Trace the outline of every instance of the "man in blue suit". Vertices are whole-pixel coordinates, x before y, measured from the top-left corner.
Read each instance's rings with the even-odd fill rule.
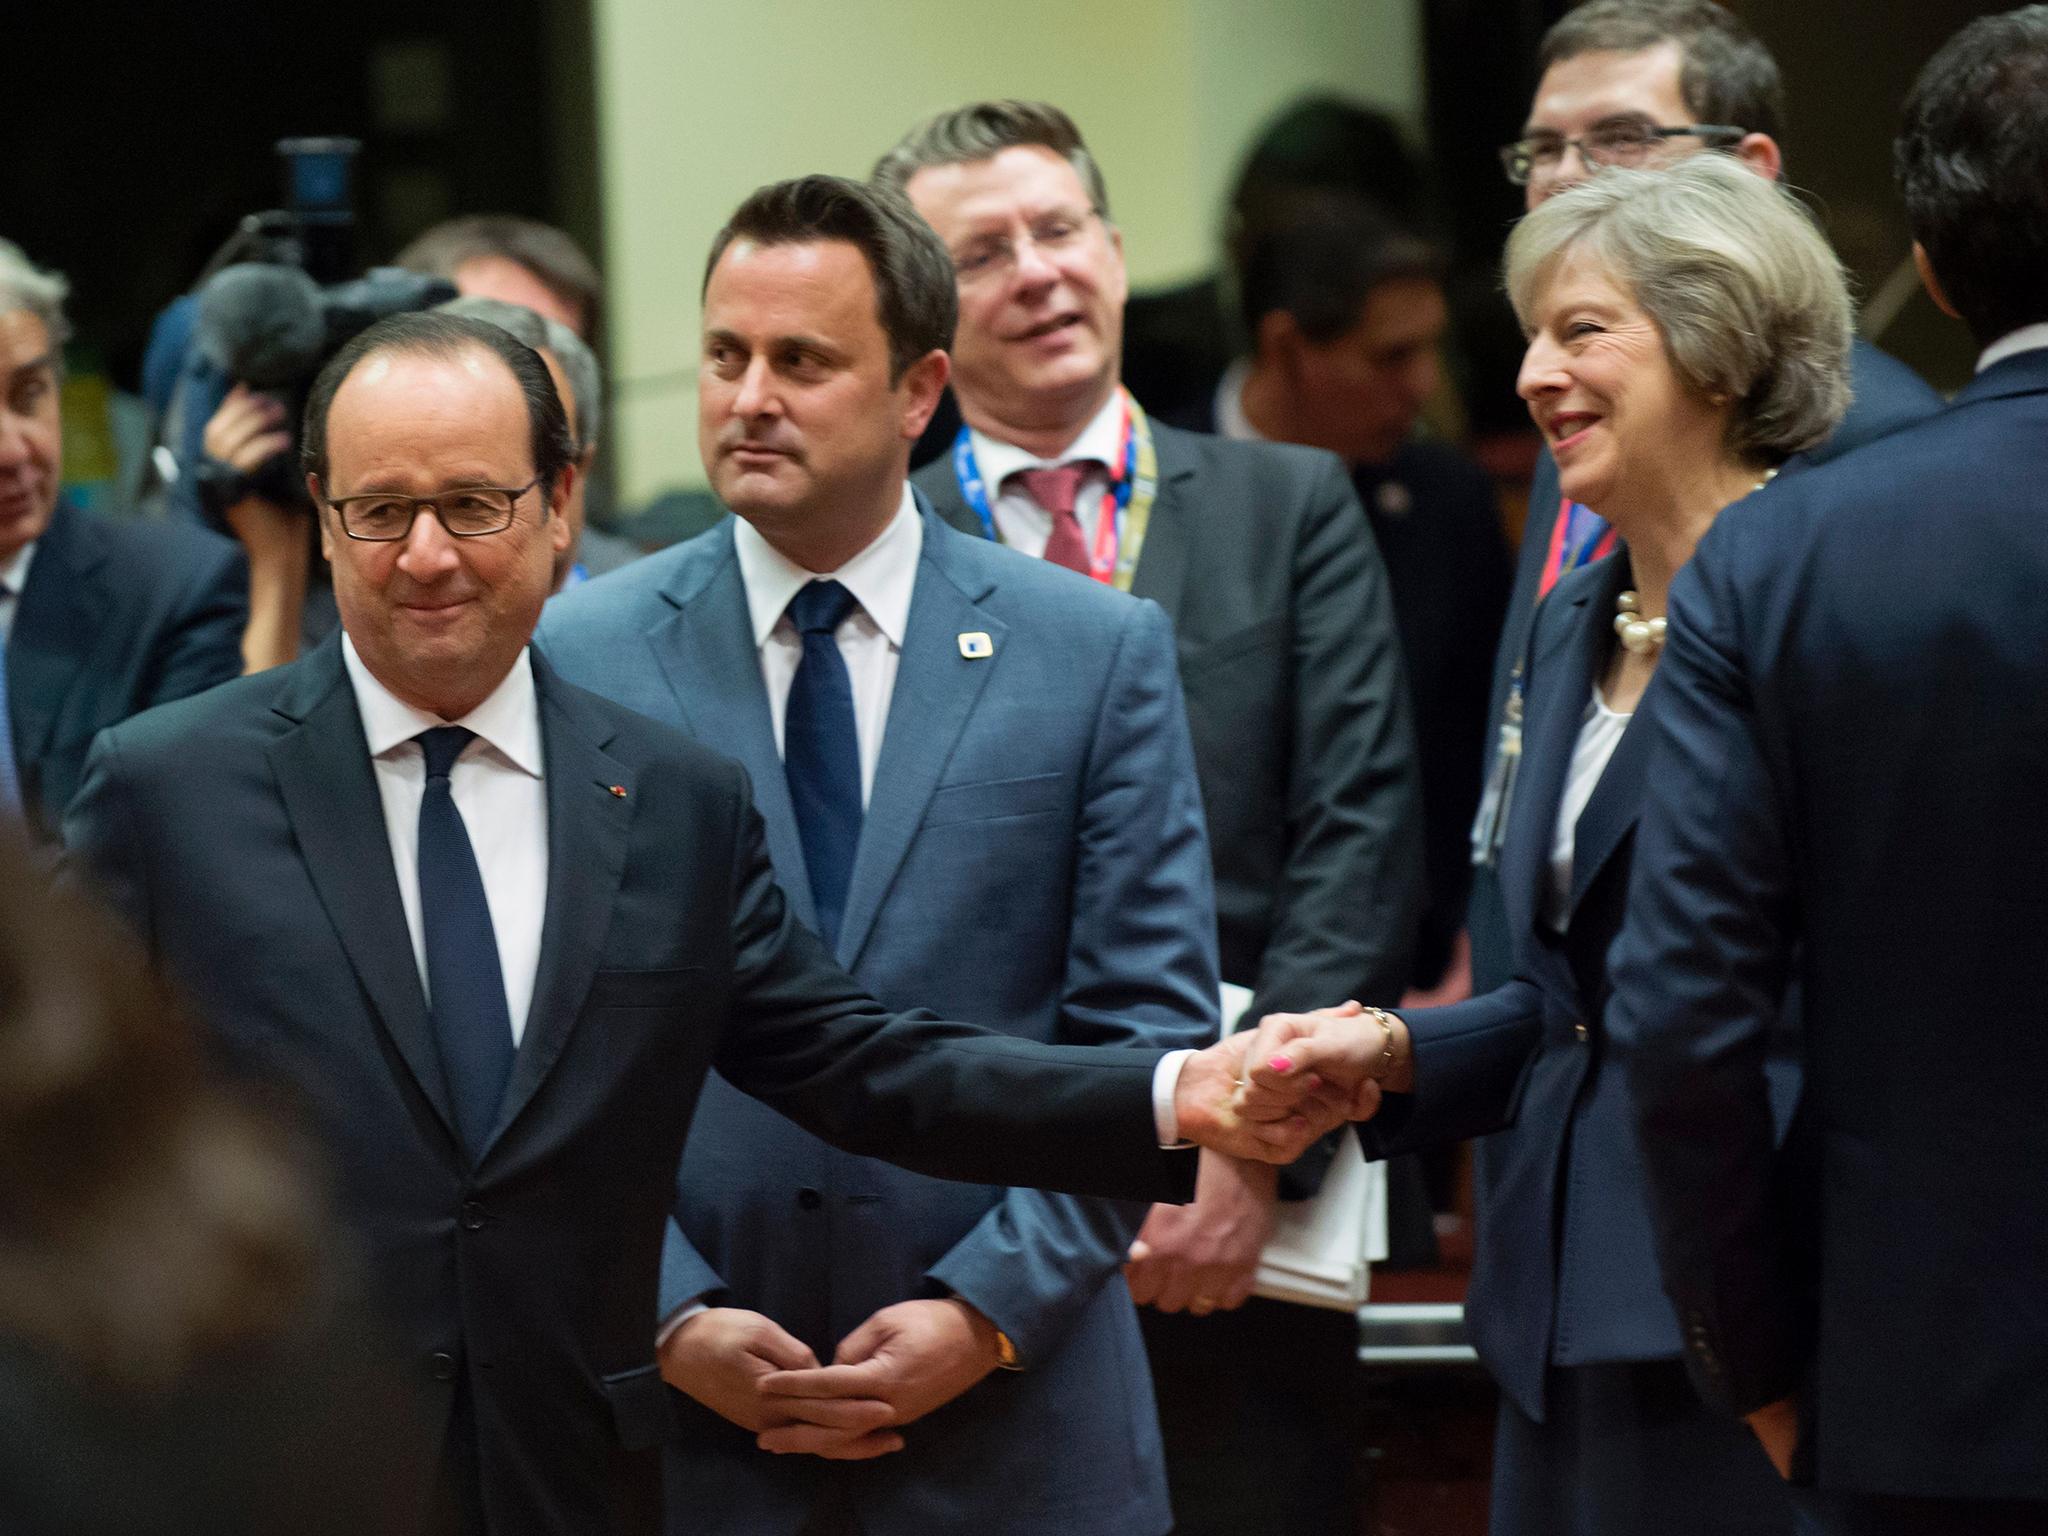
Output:
[[[13,244],[0,240],[0,817],[19,812],[35,840],[53,844],[95,732],[149,707],[198,692],[240,674],[247,607],[247,564],[235,542],[197,530],[111,521],[72,506],[59,497],[64,281],[33,266]]]
[[[1708,148],[1725,150],[1768,179],[1782,175],[1784,94],[1776,60],[1742,21],[1712,0],[1594,0],[1567,13],[1547,32],[1538,54],[1541,73],[1522,138],[1502,152],[1510,178],[1522,186],[1530,209],[1608,164],[1652,165]],[[1583,506],[1566,506],[1559,492],[1556,466],[1545,447],[1533,477],[1516,574],[1494,664],[1489,720],[1500,722],[1514,668],[1522,660],[1531,635],[1532,612],[1563,574],[1612,551],[1616,537],[1604,521]],[[1934,413],[1941,399],[1912,369],[1859,338],[1851,353],[1853,397],[1849,412],[1825,444],[1795,458],[1786,468],[1818,464]],[[1515,971],[1498,873],[1484,864],[1476,872],[1469,912],[1475,990],[1483,993],[1508,980]],[[1490,730],[1484,750],[1490,772],[1499,735]]]
[[[1708,1399],[1747,1416],[1785,1473],[1810,1484],[1820,1528],[1837,1533],[2048,1531],[2048,1034],[2041,1027],[2040,946],[2048,904],[2047,764],[2040,714],[2048,663],[2048,198],[2048,6],[1973,21],[1931,60],[1909,97],[1895,155],[1924,282],[1984,349],[1977,376],[1942,414],[1770,488],[1722,516],[1670,591],[1668,650],[1645,702],[1651,766],[1608,1026],[1635,1100],[1665,1286],[1675,1301],[1695,1383]],[[1804,1099],[1787,1152],[1773,1155],[1764,1048],[1788,981],[1803,988]]]
[[[843,964],[881,999],[970,1015],[1017,1036],[1074,1044],[1198,1045],[1216,1029],[1215,919],[1200,799],[1168,622],[1158,606],[950,529],[907,484],[909,452],[944,387],[955,308],[953,266],[935,233],[889,193],[812,177],[750,198],[714,244],[706,276],[699,436],[711,482],[739,520],[558,599],[547,610],[539,641],[563,674],[734,755],[751,773],[779,879]],[[671,1532],[916,1536],[935,1531],[1153,1533],[1172,1525],[1146,1358],[1120,1268],[1144,1208],[1015,1188],[949,1184],[842,1152],[713,1078],[684,1156],[664,1276],[663,1375],[693,1400],[670,1458]]]

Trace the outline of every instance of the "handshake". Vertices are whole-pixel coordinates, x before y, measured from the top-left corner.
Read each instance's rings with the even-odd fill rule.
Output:
[[[1229,1156],[1275,1163],[1293,1162],[1313,1142],[1347,1121],[1366,1120],[1378,1111],[1382,1091],[1405,1091],[1413,1083],[1407,1030],[1396,1017],[1351,1002],[1306,1014],[1268,1014],[1256,1029],[1237,1032],[1184,1061],[1174,1101],[1182,1137]]]

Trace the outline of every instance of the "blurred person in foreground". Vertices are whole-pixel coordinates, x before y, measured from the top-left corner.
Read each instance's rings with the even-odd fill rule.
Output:
[[[346,345],[315,379],[302,436],[304,468],[333,571],[342,631],[307,657],[103,732],[66,823],[67,844],[170,978],[188,988],[230,1060],[293,1095],[337,1164],[341,1193],[435,1429],[438,1471],[414,1496],[460,1530],[498,1536],[659,1530],[659,1445],[675,1424],[654,1354],[662,1234],[699,1087],[711,1067],[845,1149],[976,1182],[1046,1184],[1109,1197],[1174,1199],[1194,1184],[1181,1136],[1245,1156],[1293,1156],[1336,1116],[1320,1099],[1256,1124],[1233,1111],[1237,1058],[1226,1043],[1201,1052],[1057,1048],[880,1007],[839,969],[780,893],[742,769],[671,730],[563,682],[528,645],[564,546],[574,447],[561,397],[540,358],[496,325],[430,312],[381,320]]]
[[[1564,491],[1621,530],[1616,553],[1566,577],[1540,611],[1519,691],[1525,718],[1523,754],[1508,803],[1491,808],[1518,966],[1515,980],[1460,1005],[1369,1014],[1345,1026],[1356,1045],[1347,1072],[1372,1074],[1387,1098],[1364,1137],[1380,1153],[1480,1134],[1480,1221],[1467,1315],[1475,1348],[1502,1387],[1493,1475],[1493,1536],[1773,1536],[1793,1530],[1793,1509],[1763,1450],[1741,1424],[1710,1408],[1686,1378],[1680,1320],[1659,1281],[1633,1103],[1611,1036],[1609,950],[1628,913],[1631,865],[1654,881],[1669,867],[1634,858],[1638,818],[1657,785],[1649,766],[1654,729],[1632,720],[1660,666],[1670,584],[1724,509],[1757,491],[1789,457],[1825,437],[1847,405],[1850,305],[1839,262],[1791,196],[1720,157],[1695,157],[1663,172],[1612,170],[1546,203],[1517,226],[1506,253],[1507,290],[1530,341],[1517,386],[1556,459]],[[1800,1079],[1783,1029],[1756,1039],[1761,1146],[1766,1161],[1785,1138]],[[1253,1060],[1294,1051],[1279,1021],[1255,1044]],[[1328,1071],[1326,1047],[1310,1048],[1309,1063]]]
[[[1344,466],[1333,454],[1288,444],[1232,441],[1155,424],[1120,376],[1126,269],[1102,174],[1071,119],[1047,102],[974,102],[920,123],[878,161],[873,179],[905,193],[951,254],[959,303],[951,382],[966,421],[948,456],[912,478],[954,527],[1157,602],[1172,620],[1214,866],[1222,978],[1252,991],[1247,1018],[1337,995],[1394,1002],[1405,985],[1423,893],[1420,798],[1409,703],[1386,572]],[[1356,1323],[1349,1313],[1250,1296],[1280,1194],[1306,1199],[1319,1189],[1334,1149],[1324,1144],[1288,1174],[1207,1156],[1195,1207],[1157,1209],[1140,1234],[1128,1275],[1152,1362],[1178,1529],[1349,1530],[1355,1502]]]
[[[392,1495],[421,1452],[379,1339],[349,1304],[348,1263],[326,1222],[326,1199],[297,1140],[207,1079],[196,1040],[123,935],[74,893],[47,890],[16,833],[0,828],[0,1527],[15,1536],[408,1536],[421,1530]]]
[[[932,230],[895,195],[836,177],[810,177],[765,188],[736,210],[706,263],[698,427],[706,471],[736,519],[548,606],[538,643],[564,674],[734,755],[752,776],[776,866],[798,914],[880,1001],[980,1019],[1019,1036],[1077,1045],[1198,1044],[1216,1033],[1215,922],[1199,794],[1168,622],[1157,606],[951,528],[906,481],[910,449],[943,388],[956,308],[952,262]],[[668,1468],[673,1536],[919,1535],[971,1525],[988,1536],[1156,1536],[1171,1525],[1150,1377],[1121,1265],[1145,1208],[1021,1189],[944,1183],[843,1154],[715,1077],[708,1082],[676,1184],[676,1224],[664,1252],[663,1377],[692,1398]],[[862,1434],[804,1421],[809,1404],[849,1398],[887,1401],[892,1417]]]
[[[67,284],[59,275],[35,268],[18,247],[0,239],[0,822],[20,817],[36,842],[53,845],[95,732],[151,706],[197,693],[241,673],[249,606],[248,565],[233,541],[201,530],[102,517],[68,503],[61,495],[62,429],[60,406]]]
[[[1568,12],[1547,32],[1539,54],[1540,75],[1521,139],[1501,149],[1504,169],[1531,209],[1606,167],[1657,167],[1706,150],[1721,154],[1773,182],[1785,173],[1785,94],[1777,62],[1745,23],[1714,0],[1596,0]],[[1555,462],[1546,444],[1534,473],[1513,589],[1493,670],[1490,718],[1501,725],[1513,670],[1525,653],[1533,610],[1564,574],[1610,552],[1620,535],[1600,515],[1560,490]],[[1788,469],[1823,461],[1935,412],[1941,399],[1909,368],[1859,337],[1851,349],[1852,403],[1834,432],[1788,462]],[[1514,963],[1497,871],[1479,848],[1469,917],[1475,982],[1482,991],[1498,985],[1513,973]],[[1497,770],[1498,729],[1484,743],[1489,779]]]
[[[1413,706],[1421,777],[1428,894],[1409,983],[1411,1003],[1459,1000],[1469,992],[1469,947],[1463,931],[1471,871],[1469,828],[1479,796],[1492,662],[1512,575],[1494,490],[1484,471],[1460,449],[1416,433],[1423,409],[1438,387],[1448,315],[1435,248],[1354,195],[1300,190],[1247,204],[1235,240],[1239,303],[1251,350],[1231,364],[1200,416],[1183,424],[1244,440],[1267,439],[1329,449],[1345,461],[1387,567]]]

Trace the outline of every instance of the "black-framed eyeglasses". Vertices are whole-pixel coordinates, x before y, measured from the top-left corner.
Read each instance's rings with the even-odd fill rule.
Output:
[[[1597,124],[1584,135],[1574,138],[1551,134],[1533,135],[1502,147],[1498,152],[1508,180],[1516,186],[1527,185],[1536,175],[1553,176],[1568,150],[1576,149],[1589,168],[1641,165],[1665,140],[1692,136],[1714,146],[1735,143],[1746,136],[1747,129],[1731,125],[1695,124],[1662,127],[1630,118]]]
[[[384,491],[326,499],[340,517],[344,533],[353,540],[390,543],[407,538],[422,511],[431,511],[449,535],[462,539],[500,533],[512,525],[518,499],[541,482],[539,474],[520,488],[477,486],[448,489],[430,497],[412,497]]]

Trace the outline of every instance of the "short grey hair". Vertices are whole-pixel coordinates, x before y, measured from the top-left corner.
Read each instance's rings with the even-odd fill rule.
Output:
[[[1807,212],[1788,191],[1725,156],[1700,154],[1659,170],[1610,169],[1546,201],[1520,221],[1510,238],[1505,258],[1506,289],[1526,333],[1543,290],[1567,255],[1586,254],[1625,286],[1659,329],[1677,376],[1699,396],[1735,400],[1728,447],[1746,461],[1777,463],[1826,439],[1848,408],[1852,307],[1843,267]]]
[[[527,307],[495,298],[467,295],[437,305],[437,312],[478,320],[498,326],[533,351],[550,353],[561,367],[574,398],[574,421],[579,455],[585,454],[595,445],[601,423],[601,373],[594,353],[574,330]]]
[[[25,310],[44,324],[53,349],[61,360],[61,351],[71,332],[63,308],[70,286],[62,275],[36,267],[17,244],[0,237],[0,313]]]

